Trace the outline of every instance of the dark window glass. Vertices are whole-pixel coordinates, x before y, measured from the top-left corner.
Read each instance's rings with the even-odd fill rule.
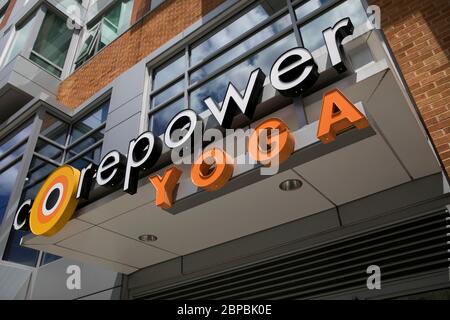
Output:
[[[7,245],[4,254],[3,258],[4,260],[32,267],[35,267],[38,259],[39,251],[21,246],[20,243],[22,238],[30,233],[23,231],[17,231],[12,229],[10,233]]]
[[[271,66],[278,57],[287,50],[296,46],[296,41],[294,35],[292,34],[274,43],[269,47],[255,54],[245,61],[239,64],[202,86],[198,89],[191,93],[190,102],[190,107],[200,113],[208,108],[204,105],[204,100],[209,97],[213,99],[218,103],[222,103],[229,83],[232,82],[235,87],[240,90],[244,90],[251,72],[260,67],[265,74],[269,74]]]
[[[86,134],[97,128],[101,125],[106,122],[109,106],[109,101],[104,103],[101,107],[79,121],[74,124],[72,129],[71,138],[71,142],[75,142]]]
[[[23,193],[22,197],[24,201],[30,199],[34,199],[41,188],[44,182],[45,181],[41,181],[41,182],[29,187],[25,187]]]
[[[0,225],[3,220],[4,215],[8,205],[9,199],[13,191],[16,181],[18,175],[21,168],[21,162],[19,162],[8,169],[0,173]]]
[[[28,174],[26,182],[26,186],[29,186],[37,182],[39,182],[43,180],[51,173],[57,168],[56,166],[40,159],[36,157],[34,157]]]
[[[71,42],[73,31],[67,27],[66,21],[51,11],[47,11],[47,12],[32,51],[30,59],[35,62],[48,71],[58,77],[60,77],[62,73],[62,69],[64,66],[68,51]]]
[[[103,129],[94,133],[88,137],[79,142],[78,142],[69,149],[70,152],[77,154],[81,153],[98,142],[104,139],[104,129]]]
[[[45,114],[43,121],[41,130],[40,134],[53,141],[61,145],[61,146],[65,146],[68,132],[69,128],[69,124],[66,123],[48,114]]]
[[[42,260],[42,265],[46,265],[53,262],[58,260],[62,258],[61,257],[56,255],[51,254],[46,252],[47,253],[44,253]]]
[[[17,131],[9,135],[0,142],[0,156],[5,153],[20,142],[23,141],[30,136],[32,128],[31,122],[29,122],[23,126]]]
[[[90,163],[99,164],[101,159],[101,152],[102,148],[100,145],[99,147],[85,153],[83,153],[82,159],[89,162]],[[69,161],[79,155],[80,154],[72,151],[69,151],[69,155],[68,157]]]
[[[35,151],[35,152],[40,154],[41,155],[53,160],[57,162],[61,162],[64,153],[62,149],[50,144],[47,142],[43,140],[39,139],[36,146]]]
[[[168,124],[173,117],[182,110],[185,109],[183,99],[180,99],[175,102],[152,115],[151,116],[151,130],[154,135],[158,136],[164,133]]]
[[[75,168],[79,170],[81,170],[87,166],[91,163],[91,161],[83,159],[84,158],[80,158],[71,162],[69,162],[69,166],[70,165]]]
[[[6,156],[1,158],[2,154],[0,154],[0,171],[1,171],[8,166],[11,162],[19,157],[23,154],[26,149],[27,144],[25,143],[23,143],[23,144],[19,146],[15,146],[13,151],[12,151]]]

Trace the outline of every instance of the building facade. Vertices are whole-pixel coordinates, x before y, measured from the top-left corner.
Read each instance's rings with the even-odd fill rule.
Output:
[[[429,1],[407,0],[89,0],[0,0],[0,233],[0,299],[274,299],[336,299],[449,298],[450,287],[448,246],[450,147],[450,2],[446,0]],[[148,177],[165,174],[174,163],[166,132],[180,113],[194,115],[204,132],[217,128],[224,136],[200,147],[220,147],[235,159],[248,158],[247,139],[239,129],[253,129],[275,117],[287,125],[295,141],[290,157],[274,173],[265,175],[260,164],[237,161],[227,183],[210,192],[193,183],[193,166],[187,163],[175,164],[180,173],[172,199],[162,201]],[[149,166],[133,174],[137,190],[126,192],[126,179],[110,181],[96,171],[91,178],[95,180],[62,230],[50,236],[40,236],[18,228],[17,212],[26,200],[36,200],[53,171],[66,164],[88,175],[90,165],[107,167],[107,158],[117,156],[117,162],[138,162],[130,148],[148,131],[161,143],[160,156]],[[318,135],[327,94],[337,88],[367,121],[367,126],[344,128],[330,144]],[[279,84],[292,83],[299,74],[310,72],[294,92],[283,92],[273,79],[278,60],[296,48],[303,48],[308,65],[287,59],[279,64]],[[251,105],[252,85],[259,90],[252,117],[243,117],[237,98]],[[381,288],[369,289],[366,282],[374,266],[381,270]],[[211,110],[234,100],[236,114],[220,119],[220,113]],[[79,283],[70,281],[80,271]],[[191,153],[183,153],[179,158],[186,160]],[[236,143],[227,149],[229,139]]]

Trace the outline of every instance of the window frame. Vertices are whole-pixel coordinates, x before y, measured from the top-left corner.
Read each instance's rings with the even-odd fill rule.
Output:
[[[104,21],[108,21],[108,23],[114,25],[113,23],[106,18],[106,16],[114,7],[118,3],[126,0],[115,0],[110,3],[109,5],[104,8],[93,18],[88,22],[84,25],[82,34],[80,37],[81,40],[78,45],[73,61],[71,68],[71,73],[79,69],[104,49],[126,32],[131,25],[131,17],[127,27],[120,31],[120,26],[117,26],[119,32],[116,38],[107,45],[105,47],[99,48],[101,40],[101,31]],[[86,54],[82,56],[83,48],[88,38],[91,32],[93,34],[93,38],[92,42],[89,46]],[[132,2],[132,9],[134,5],[134,0],[127,0]],[[93,33],[91,31],[95,29]]]
[[[1,169],[1,173],[7,170],[15,164],[20,163],[21,168],[20,173],[14,185],[5,211],[17,210],[18,202],[24,195],[27,190],[37,186],[47,179],[48,175],[43,176],[32,183],[28,185],[26,179],[32,173],[49,164],[58,167],[64,164],[68,164],[82,158],[84,159],[85,155],[93,150],[102,146],[104,142],[104,137],[93,145],[82,152],[75,158],[68,160],[67,156],[71,147],[84,141],[100,131],[106,128],[107,118],[99,125],[92,129],[71,144],[70,142],[72,129],[74,125],[100,108],[105,108],[104,104],[109,102],[111,98],[110,94],[103,97],[81,111],[72,118],[63,117],[43,105],[29,117],[25,120],[21,120],[19,128],[25,127],[25,123],[29,123],[31,127],[31,133],[26,137],[18,141],[12,146],[7,149],[8,155],[22,145],[27,145],[23,153],[10,161]],[[9,217],[0,226],[0,234],[3,240],[0,243],[0,260],[3,264],[17,267],[29,270],[34,270],[44,265],[45,252],[38,251],[34,266],[25,265],[12,261],[8,261],[6,255],[9,248],[9,240],[11,239],[12,227],[12,222]],[[46,114],[57,119],[64,124],[68,124],[64,145],[50,139],[41,132],[42,127]],[[40,140],[62,151],[63,155],[60,161],[55,161],[44,155],[40,154],[35,150]],[[44,162],[32,168],[32,159],[38,159]],[[1,137],[2,140],[18,130],[12,130]],[[5,158],[2,154],[1,160]],[[13,204],[11,199],[14,199]]]
[[[300,6],[310,0],[285,0],[286,4],[283,9],[279,10],[263,21],[260,22],[228,43],[203,58],[201,62],[191,65],[190,53],[194,47],[228,25],[244,15],[240,14],[244,11],[248,12],[259,4],[259,0],[254,0],[242,6],[224,21],[207,31],[200,33],[194,37],[179,45],[178,49],[156,63],[151,62],[147,65],[148,75],[147,81],[146,106],[147,115],[142,119],[144,120],[143,127],[151,130],[150,127],[152,122],[151,117],[158,112],[169,106],[184,96],[185,109],[192,109],[190,102],[191,93],[197,89],[230,70],[237,65],[248,59],[252,56],[265,49],[275,42],[287,36],[292,32],[295,36],[298,46],[303,46],[303,42],[300,29],[305,25],[348,0],[331,0],[312,11],[301,19],[297,19],[295,10]],[[290,16],[291,24],[260,43],[245,53],[233,58],[195,83],[191,83],[191,76],[194,72],[250,38],[257,33],[268,27],[287,14]],[[186,59],[184,74],[177,77],[154,90],[153,85],[155,71],[173,60],[184,51]],[[152,99],[156,96],[183,79],[185,86],[183,92],[181,92],[155,107],[152,106]],[[366,9],[368,5],[365,0],[359,0],[362,6]]]
[[[45,19],[47,12],[51,12],[65,20],[69,18],[55,8],[51,7],[47,4],[42,4],[36,9],[32,11],[15,24],[13,33],[7,47],[6,53],[1,64],[3,67],[15,59],[20,55],[24,57],[29,61],[56,78],[62,80],[69,74],[71,62],[73,58],[71,52],[76,42],[78,37],[76,29],[73,30],[69,47],[67,51],[63,67],[61,68],[37,52],[34,51],[34,46],[37,40],[41,28]],[[24,25],[31,21],[31,32],[27,35],[24,46],[16,56],[11,57],[11,51],[18,32]],[[44,68],[30,59],[32,54],[36,55],[40,59],[62,72],[59,77]]]

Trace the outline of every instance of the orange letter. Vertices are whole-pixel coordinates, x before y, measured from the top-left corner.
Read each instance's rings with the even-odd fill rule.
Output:
[[[175,167],[171,167],[165,172],[163,178],[158,175],[151,176],[149,179],[152,184],[156,190],[156,205],[164,209],[168,209],[172,207],[173,201],[173,194],[179,180],[182,174],[180,170]]]
[[[193,183],[198,187],[202,188],[208,191],[215,191],[221,189],[232,177],[234,170],[234,166],[233,159],[225,152],[216,148],[214,148],[204,152],[196,162],[192,166],[191,178]]]
[[[265,121],[256,127],[255,131],[249,139],[249,153],[251,157],[265,166],[270,166],[274,160],[278,159],[278,165],[286,161],[291,156],[294,151],[295,145],[295,139],[291,133],[288,126],[280,119],[273,118]],[[267,149],[262,150],[261,145],[264,132],[266,135],[266,139]],[[278,134],[273,136],[271,134],[270,130],[278,130]]]
[[[320,119],[317,137],[325,144],[335,141],[336,135],[348,129],[353,126],[357,127],[359,129],[363,129],[369,126],[369,123],[366,117],[354,106],[352,102],[345,97],[337,88],[326,93],[324,96]]]

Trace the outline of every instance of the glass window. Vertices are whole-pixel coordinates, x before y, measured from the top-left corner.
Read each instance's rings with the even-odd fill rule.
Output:
[[[51,11],[47,11],[39,32],[31,54],[30,59],[51,73],[60,78],[65,63],[72,37],[73,31],[67,27],[66,19],[65,20]]]
[[[61,162],[63,157],[64,151],[63,149],[50,144],[46,141],[39,139],[36,146],[35,151],[37,153],[45,157],[55,161],[57,162]]]
[[[73,125],[71,135],[71,143],[75,142],[86,134],[97,128],[106,122],[107,117],[109,108],[109,100],[102,105],[102,106],[80,120]]]
[[[34,184],[43,180],[58,167],[41,159],[36,157],[34,157],[30,166],[30,168],[26,181],[26,186],[29,186]]]
[[[41,265],[43,266],[58,260],[62,258],[61,257],[56,255],[51,254],[46,252],[46,254],[45,252],[42,259],[42,263]]]
[[[40,182],[31,186],[25,187],[24,189],[22,198],[26,200],[29,199],[34,199],[41,188],[44,182],[44,180]]]
[[[28,20],[21,26],[16,28],[16,32],[15,33],[14,38],[10,46],[8,54],[4,64],[7,64],[23,51],[29,37],[31,31],[34,25],[34,22],[36,18],[36,14],[34,14],[33,17]]]
[[[300,28],[305,48],[313,51],[325,45],[323,37],[318,35],[318,30],[322,31],[330,27],[343,18],[350,17],[355,27],[362,24],[368,20],[367,14],[360,0],[348,0],[324,13],[314,20],[308,23]]]
[[[263,21],[286,5],[286,1],[271,0],[266,1],[262,1],[252,8],[245,12],[239,17],[227,25],[221,28],[211,36],[197,44],[191,49],[191,62],[193,66],[202,61],[208,56],[231,42]]]
[[[152,90],[154,91],[158,89],[172,80],[183,74],[186,68],[185,57],[186,56],[182,55],[177,57],[168,63],[156,69],[154,74],[153,81],[153,86]]]
[[[1,224],[8,205],[9,199],[12,193],[16,183],[18,175],[21,169],[21,157],[25,151],[27,144],[26,145],[27,138],[31,132],[32,128],[31,121],[22,126],[19,130],[10,134],[0,142],[0,224]]]
[[[72,125],[71,138],[72,143],[68,149],[68,150],[65,162],[74,167],[80,170],[82,169],[91,163],[99,164],[101,159],[102,143],[105,131],[104,125],[107,118],[109,106],[109,101],[106,101],[97,109],[79,121]]]
[[[0,142],[0,155],[4,154],[14,146],[20,142],[26,140],[24,139],[28,138],[31,133],[32,127],[31,122],[29,122],[20,128],[18,132],[15,132],[9,135]]]
[[[89,160],[87,160],[83,158],[78,158],[80,159],[77,159],[68,163],[70,165],[75,168],[79,170],[81,170],[86,167],[91,163],[93,163]]]
[[[0,154],[0,171],[4,168],[5,168],[13,161],[19,157],[23,154],[26,148],[26,143],[21,144],[23,145],[17,146],[16,145],[13,149],[9,149],[11,150],[10,153],[5,156],[2,155],[4,154]]]
[[[103,129],[101,130],[96,132],[81,141],[70,147],[69,152],[72,152],[76,154],[82,153],[83,151],[97,143],[103,140],[105,130]]]
[[[244,54],[250,50],[289,26],[291,23],[290,15],[286,14],[277,21],[248,38],[229,50],[215,58],[195,71],[191,75],[191,83],[194,83],[204,78],[208,75],[234,59]]]
[[[218,103],[222,103],[229,83],[231,82],[240,90],[244,90],[251,72],[259,67],[267,75],[276,59],[283,53],[291,48],[296,46],[296,41],[294,35],[290,33],[290,35],[282,39],[263,50],[255,54],[245,61],[239,64],[192,92],[190,98],[190,107],[200,113],[208,108],[204,105],[204,100],[209,97],[213,99]]]
[[[100,50],[109,44],[113,41],[128,28],[130,24],[133,5],[133,0],[122,0],[116,2],[105,14],[98,23],[93,26],[87,31],[83,45],[76,62],[75,63],[77,69]]]
[[[10,233],[3,257],[4,260],[32,267],[36,267],[37,260],[39,255],[39,251],[21,246],[20,244],[22,237],[23,237],[29,234],[29,232],[23,231],[17,231],[12,229]]]
[[[300,20],[304,18],[310,14],[317,9],[326,4],[331,3],[332,0],[311,0],[304,2],[295,9],[296,16],[298,20]]]
[[[180,99],[170,105],[165,107],[161,110],[151,115],[150,120],[151,127],[150,130],[157,136],[158,136],[164,133],[168,124],[173,117],[178,113],[185,108],[183,101],[183,99]]]
[[[44,117],[40,134],[41,135],[57,143],[62,146],[65,146],[69,129],[69,124],[58,119],[51,115],[46,113]]]
[[[17,177],[21,168],[21,162],[19,162],[4,171],[0,175],[0,182],[1,180],[0,187],[0,224],[1,224],[8,205],[9,199],[12,193],[15,186]]]
[[[156,107],[166,102],[170,99],[182,93],[183,93],[184,87],[184,79],[183,79],[178,82],[177,82],[165,90],[160,93],[159,93],[152,98],[152,107]]]

